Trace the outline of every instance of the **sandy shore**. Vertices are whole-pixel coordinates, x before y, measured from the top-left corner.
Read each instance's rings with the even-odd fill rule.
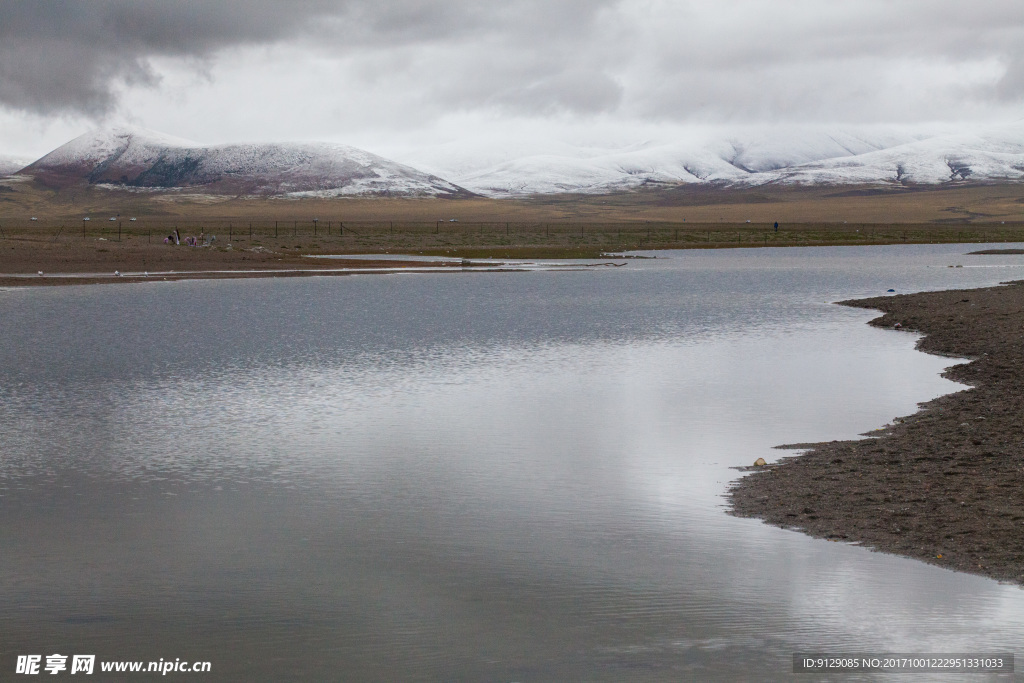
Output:
[[[998,287],[959,291],[933,292],[841,302],[846,305],[884,311],[871,325],[926,333],[918,347],[927,352],[976,359],[950,368],[945,376],[974,387],[922,404],[922,410],[860,440],[792,446],[811,448],[806,454],[783,459],[779,464],[752,468],[753,473],[739,480],[729,492],[735,515],[761,518],[771,524],[803,531],[813,536],[860,544],[878,550],[912,557],[945,567],[1024,584],[1024,343],[1024,281]]]

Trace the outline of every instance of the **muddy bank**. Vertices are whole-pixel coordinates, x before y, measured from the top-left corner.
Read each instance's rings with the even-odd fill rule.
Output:
[[[870,322],[875,326],[924,332],[918,347],[927,352],[975,359],[948,369],[946,376],[973,388],[925,403],[920,412],[903,418],[862,440],[798,445],[812,450],[757,469],[734,484],[730,494],[734,515],[762,518],[770,524],[798,529],[817,537],[858,543],[878,550],[916,558],[942,566],[1024,585],[1024,286],[1024,281],[985,289],[923,293],[841,302],[850,306],[882,310],[884,315]]]
[[[138,281],[146,279],[174,280],[267,277],[294,277],[314,275],[344,275],[351,271],[399,269],[410,272],[426,269],[434,272],[438,268],[456,270],[484,266],[492,268],[497,264],[438,260],[413,261],[387,258],[320,259],[304,256],[305,252],[296,249],[255,247],[242,248],[177,246],[136,240],[117,242],[103,240],[63,243],[37,238],[22,237],[0,240],[0,287],[73,285]]]

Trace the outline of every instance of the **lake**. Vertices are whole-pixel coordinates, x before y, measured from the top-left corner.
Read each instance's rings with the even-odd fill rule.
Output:
[[[0,291],[0,668],[10,676],[18,654],[96,654],[98,660],[210,661],[205,680],[357,680],[620,681],[790,679],[793,652],[1011,652],[1024,642],[1024,592],[1014,586],[730,517],[723,496],[739,467],[788,455],[778,444],[850,438],[915,411],[918,403],[962,387],[939,377],[956,360],[917,353],[913,334],[868,327],[873,312],[835,306],[836,300],[898,292],[982,286],[1024,277],[1024,256],[965,256],[985,244],[652,252],[622,268],[173,282]]]

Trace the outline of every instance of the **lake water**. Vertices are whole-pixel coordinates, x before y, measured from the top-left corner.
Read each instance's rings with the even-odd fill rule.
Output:
[[[1024,593],[1019,588],[728,516],[723,495],[740,465],[787,455],[776,444],[849,438],[914,411],[917,403],[959,388],[938,374],[953,361],[915,352],[913,335],[867,327],[872,312],[832,305],[837,300],[885,293],[986,285],[1024,277],[1024,256],[963,256],[978,245],[663,252],[625,267],[556,272],[430,274],[161,283],[0,291],[0,679],[12,676],[17,654],[96,654],[99,660],[207,660],[213,668],[202,680],[789,680],[794,651],[915,652],[1024,651]]]

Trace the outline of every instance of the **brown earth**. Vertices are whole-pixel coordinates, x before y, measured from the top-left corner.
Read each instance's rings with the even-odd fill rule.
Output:
[[[317,217],[322,229],[327,222],[354,224],[361,222],[416,224],[425,231],[447,222],[500,224],[579,223],[637,224],[641,223],[706,224],[713,230],[718,223],[747,225],[763,228],[779,221],[784,226],[798,224],[828,224],[832,230],[854,229],[853,224],[897,224],[920,223],[961,227],[983,223],[994,225],[1021,223],[1021,206],[1024,202],[1024,183],[950,183],[932,186],[810,186],[768,185],[756,187],[668,186],[599,195],[559,194],[506,199],[470,198],[271,198],[202,193],[201,189],[161,192],[131,191],[114,187],[83,184],[56,191],[26,177],[0,178],[0,227],[27,227],[31,216],[50,226],[80,227],[83,216],[102,222],[110,217],[138,219],[136,227],[154,228],[177,225],[184,231],[194,225],[233,222],[236,229],[254,222],[261,231],[277,222],[282,230],[298,222],[300,230]]]
[[[1024,223],[1021,219],[1024,183],[951,183],[939,186],[901,187],[841,187],[763,186],[754,188],[700,187],[664,187],[600,195],[551,195],[511,199],[465,198],[371,198],[299,199],[216,195],[193,192],[143,192],[86,184],[54,191],[26,177],[0,178],[0,252],[6,239],[29,237],[41,243],[49,240],[75,251],[98,241],[159,242],[176,227],[184,234],[216,234],[219,248],[232,241],[234,249],[260,247],[283,253],[411,253],[508,259],[535,258],[600,257],[603,252],[652,249],[972,242],[1024,242]]]
[[[944,376],[974,387],[922,404],[922,410],[860,440],[791,446],[812,449],[805,454],[781,460],[779,464],[748,468],[752,473],[739,480],[729,492],[734,515],[761,518],[773,525],[800,530],[812,536],[853,543],[958,570],[1024,584],[1024,294],[1024,281],[985,289],[924,293],[841,302],[845,305],[884,311],[871,325],[925,333],[918,345],[922,351],[975,359],[949,368]]]
[[[126,239],[120,242],[95,238],[58,241],[35,234],[22,234],[0,239],[0,286],[47,286],[69,284],[86,284],[139,281],[145,271],[155,278],[166,280],[318,275],[343,275],[346,269],[399,268],[415,271],[426,267],[462,270],[464,263],[449,261],[416,261],[380,259],[316,259],[303,256],[307,251],[280,246],[196,247],[164,244],[161,239],[154,244],[144,238]],[[16,277],[20,275],[34,275],[43,272],[41,277]],[[115,271],[122,273],[122,277],[114,276]]]

